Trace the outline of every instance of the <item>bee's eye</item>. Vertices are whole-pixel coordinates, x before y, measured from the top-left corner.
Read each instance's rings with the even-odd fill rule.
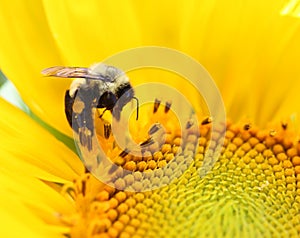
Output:
[[[105,108],[109,110],[113,109],[113,108],[115,105],[117,101],[117,99],[115,95],[111,92],[107,92],[103,93],[99,99],[98,103],[97,108]]]

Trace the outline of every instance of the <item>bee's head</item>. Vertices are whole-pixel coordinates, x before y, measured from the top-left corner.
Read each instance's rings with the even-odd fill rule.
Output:
[[[107,91],[102,94],[98,100],[98,103],[97,108],[104,108],[111,111],[116,119],[119,120],[120,118],[120,114],[124,106],[128,103],[134,98],[135,99],[133,90],[129,82],[127,84],[127,82],[123,84],[121,84],[117,87],[115,87],[115,91],[114,92],[110,91]]]

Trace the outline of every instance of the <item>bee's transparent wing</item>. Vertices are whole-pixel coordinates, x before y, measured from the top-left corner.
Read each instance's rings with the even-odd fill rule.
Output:
[[[55,66],[53,67],[47,68],[42,71],[42,74],[46,76],[50,76],[66,78],[83,78],[96,79],[103,80],[106,78],[102,75],[98,74],[99,75],[91,74],[90,75],[89,69],[84,67],[69,67],[59,66]]]

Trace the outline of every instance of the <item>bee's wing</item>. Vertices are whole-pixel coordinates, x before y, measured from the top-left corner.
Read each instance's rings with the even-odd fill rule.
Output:
[[[47,68],[42,71],[42,74],[46,76],[50,76],[66,78],[81,78],[98,79],[102,79],[103,76],[99,75],[93,75],[89,73],[89,69],[84,67],[69,67],[59,66],[55,66],[53,67]]]

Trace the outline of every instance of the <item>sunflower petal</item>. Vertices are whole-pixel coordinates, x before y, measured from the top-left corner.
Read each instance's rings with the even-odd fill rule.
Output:
[[[197,59],[207,68],[219,86],[228,109],[228,114],[236,120],[240,119],[244,116],[251,118],[258,124],[262,126],[274,118],[274,114],[281,113],[277,110],[281,107],[282,98],[291,93],[291,89],[299,84],[300,71],[297,65],[300,48],[298,43],[300,39],[299,30],[300,19],[281,16],[280,12],[286,1],[272,1],[242,1],[238,3],[225,1],[191,1],[186,7],[183,23],[184,25],[181,38],[181,45],[183,50]],[[300,112],[299,108],[291,101],[288,107],[290,112]]]
[[[2,1],[0,11],[0,62],[1,68],[5,75],[12,81],[19,91],[23,99],[33,112],[45,121],[61,131],[71,134],[64,115],[63,100],[65,91],[70,83],[70,80],[47,78],[41,76],[41,70],[52,65],[63,64],[59,51],[53,39],[53,36],[49,29],[43,7],[40,1],[30,2],[20,2]]]
[[[2,99],[0,99],[1,110],[0,123],[1,127],[0,148],[2,152],[1,156],[2,160],[1,161],[2,167],[6,166],[17,171],[21,172],[25,169],[31,170],[25,172],[42,179],[61,183],[62,182],[70,181],[78,176],[84,169],[82,164],[77,156],[61,142],[57,140],[54,136],[40,126],[23,112],[8,103]]]
[[[6,171],[2,168],[0,172],[0,183],[1,187],[0,206],[0,217],[2,225],[0,233],[1,237],[62,237],[63,232],[67,232],[66,228],[63,228],[59,218],[59,213],[63,213],[67,214],[72,213],[74,208],[61,196],[55,191],[50,188],[45,184],[30,176],[26,175],[22,175]],[[18,227],[18,229],[14,229],[14,227]],[[41,217],[41,210],[43,214]]]
[[[70,66],[88,66],[93,63],[103,61],[106,57],[125,49],[138,46],[140,43],[140,34],[136,23],[139,19],[136,18],[133,6],[125,1],[103,1],[91,0],[87,5],[85,1],[77,1],[75,4],[74,1],[53,1],[45,0],[44,5],[51,30],[55,36],[56,42],[64,56],[69,62]]]

